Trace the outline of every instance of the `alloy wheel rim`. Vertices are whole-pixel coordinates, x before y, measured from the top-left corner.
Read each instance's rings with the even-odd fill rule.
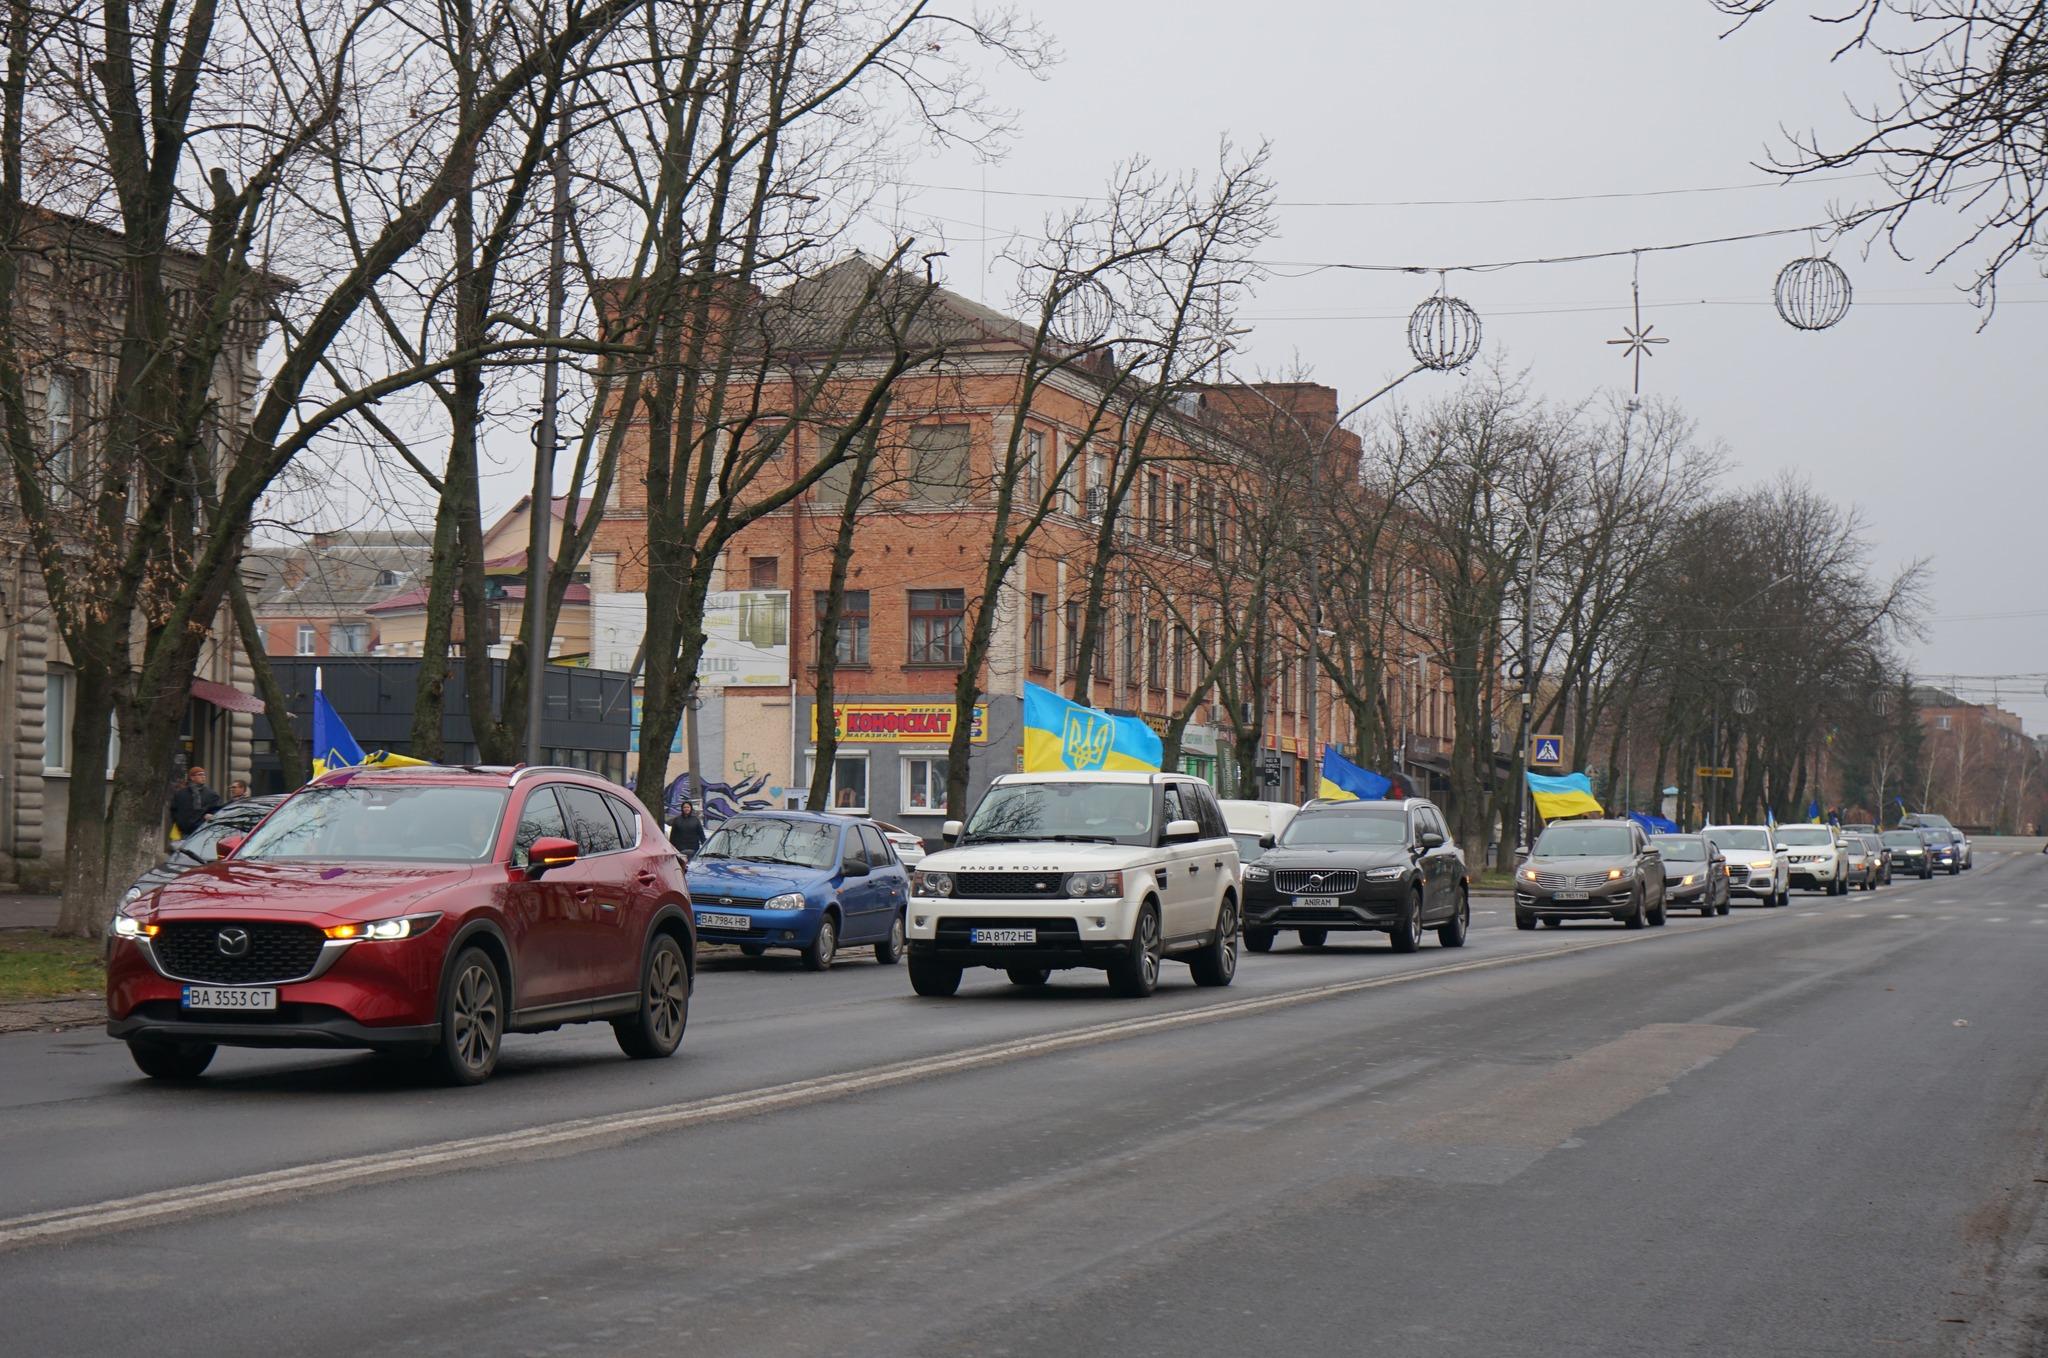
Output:
[[[656,1036],[664,1045],[671,1045],[680,1040],[684,1017],[687,990],[682,981],[682,968],[673,952],[663,948],[656,956],[649,987],[649,1010]]]
[[[1226,906],[1226,915],[1224,929],[1224,942],[1222,956],[1222,970],[1226,977],[1233,976],[1238,959],[1239,939],[1240,933],[1238,917],[1234,907]]]
[[[836,953],[836,929],[829,914],[821,923],[818,938],[818,950],[822,959],[829,963]]]
[[[898,919],[892,923],[890,938],[890,947],[892,956],[899,956],[903,953],[905,945],[904,927],[902,921]]]
[[[1159,967],[1158,947],[1159,943],[1158,923],[1151,913],[1147,912],[1141,916],[1140,924],[1142,965],[1147,984],[1156,983]]]
[[[453,1017],[453,1034],[457,1054],[467,1069],[478,1070],[487,1065],[496,1048],[498,1008],[495,981],[487,969],[480,965],[473,965],[464,972],[457,984]]]

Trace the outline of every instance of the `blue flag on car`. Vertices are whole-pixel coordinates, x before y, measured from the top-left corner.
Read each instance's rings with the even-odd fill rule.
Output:
[[[1391,780],[1382,775],[1359,766],[1345,758],[1332,747],[1325,744],[1321,760],[1318,796],[1325,799],[1382,800],[1392,788]]]
[[[365,762],[365,753],[322,691],[316,688],[313,697],[313,748],[312,771],[316,778],[331,769],[356,766]]]

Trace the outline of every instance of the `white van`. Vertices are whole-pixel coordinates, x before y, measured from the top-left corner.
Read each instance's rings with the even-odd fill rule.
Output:
[[[1220,799],[1228,832],[1237,845],[1241,864],[1251,863],[1265,852],[1261,839],[1276,839],[1298,813],[1299,807],[1289,803],[1252,800]]]

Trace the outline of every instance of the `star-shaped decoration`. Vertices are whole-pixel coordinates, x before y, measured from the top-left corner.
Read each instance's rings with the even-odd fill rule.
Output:
[[[1625,357],[1632,357],[1634,361],[1633,395],[1640,398],[1641,361],[1646,356],[1654,356],[1653,346],[1670,343],[1669,337],[1658,337],[1653,334],[1654,326],[1643,324],[1640,311],[1639,264],[1638,259],[1638,275],[1632,282],[1632,299],[1633,325],[1624,325],[1624,337],[1605,341],[1611,346],[1622,346]]]

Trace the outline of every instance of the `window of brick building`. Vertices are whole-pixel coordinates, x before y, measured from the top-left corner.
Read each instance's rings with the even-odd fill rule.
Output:
[[[1070,679],[1077,675],[1081,629],[1081,603],[1076,600],[1070,600],[1065,604],[1064,635],[1062,650],[1062,664],[1063,678]]]
[[[1171,543],[1177,547],[1187,547],[1191,540],[1186,516],[1187,506],[1186,484],[1177,480],[1171,486],[1169,493],[1169,527]]]
[[[1042,495],[1046,468],[1046,436],[1042,431],[1028,430],[1024,436],[1023,464],[1020,470],[1018,494],[1023,512],[1033,514]]]
[[[1112,676],[1110,657],[1111,639],[1109,635],[1109,621],[1104,611],[1099,608],[1092,615],[1095,632],[1095,643],[1091,659],[1091,671],[1094,678],[1108,681]]]
[[[870,629],[870,592],[865,590],[846,590],[843,594],[838,632],[837,661],[841,666],[864,666],[869,664]],[[815,598],[814,652],[821,653],[823,627],[829,600],[829,591],[816,591]]]
[[[779,579],[779,558],[771,556],[749,558],[749,589],[774,589],[778,587]]]
[[[908,661],[912,664],[960,664],[964,659],[964,590],[913,590],[909,592],[908,623]]]
[[[1164,543],[1166,529],[1163,478],[1157,473],[1150,473],[1147,478],[1146,491],[1146,534],[1154,544]]]
[[[1174,628],[1172,660],[1173,690],[1180,695],[1190,692],[1189,637],[1188,629],[1184,625],[1176,624]]]
[[[970,433],[967,425],[918,426],[910,431],[910,496],[913,500],[933,504],[954,504],[966,500],[968,490]]]
[[[296,654],[304,656],[317,654],[317,628],[310,624],[300,624],[296,631]]]
[[[363,655],[369,653],[369,624],[361,622],[337,623],[331,631],[332,653],[339,655]]]
[[[1149,688],[1164,689],[1165,683],[1164,627],[1159,619],[1149,619],[1146,623],[1146,654],[1145,659],[1146,681]]]
[[[1123,632],[1123,674],[1126,685],[1134,690],[1139,686],[1141,677],[1139,654],[1142,620],[1139,614],[1131,613],[1126,616]]]
[[[1044,593],[1033,593],[1030,597],[1027,637],[1029,663],[1033,669],[1042,672],[1047,670],[1049,665],[1049,645],[1047,631],[1049,624],[1049,599]]]

